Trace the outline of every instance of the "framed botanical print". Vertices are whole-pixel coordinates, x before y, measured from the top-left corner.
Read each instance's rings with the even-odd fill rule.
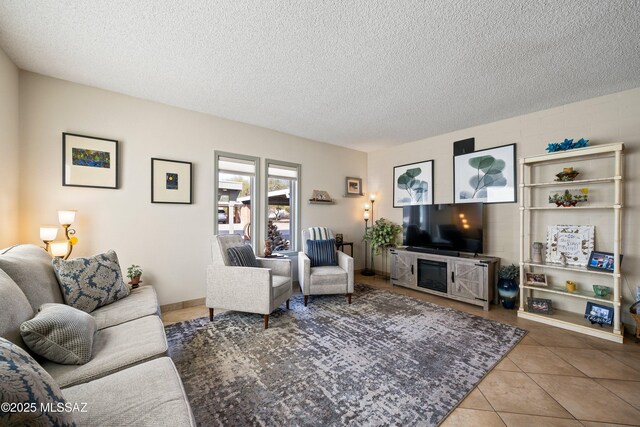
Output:
[[[165,159],[151,158],[151,203],[165,203],[188,204],[192,204],[192,163]]]
[[[477,202],[490,203],[507,203],[516,201],[516,164],[515,143],[502,146],[476,151],[470,153],[454,156],[454,203],[473,203]]]
[[[69,186],[118,189],[118,141],[114,140],[69,133],[62,133],[63,157],[62,172],[63,186]]]
[[[400,207],[414,205],[428,205],[433,204],[433,176],[434,160],[430,160],[393,167],[393,207]]]

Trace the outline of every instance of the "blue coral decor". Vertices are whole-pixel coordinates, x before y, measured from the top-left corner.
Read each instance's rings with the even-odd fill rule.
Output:
[[[575,142],[573,139],[566,139],[562,142],[558,143],[549,143],[546,149],[549,153],[553,152],[569,150],[570,149],[583,148],[588,146],[589,139],[588,141],[583,138]]]

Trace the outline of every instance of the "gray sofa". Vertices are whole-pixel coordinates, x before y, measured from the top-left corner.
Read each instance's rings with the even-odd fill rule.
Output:
[[[98,328],[94,338],[91,360],[84,365],[61,365],[31,354],[59,385],[68,402],[85,402],[90,411],[74,414],[78,426],[89,425],[155,425],[194,426],[195,422],[179,376],[172,361],[167,355],[167,343],[155,291],[148,285],[131,291],[129,296],[92,312]],[[0,251],[0,336],[29,351],[20,334],[20,324],[32,318],[42,303],[64,303],[49,254],[36,245],[21,245]]]

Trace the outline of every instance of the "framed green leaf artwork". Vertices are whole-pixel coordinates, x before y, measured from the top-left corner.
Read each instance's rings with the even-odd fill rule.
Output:
[[[516,156],[515,151],[516,143],[460,155],[454,157],[454,203],[474,203],[478,202],[491,203],[503,203],[516,202]]]
[[[430,160],[404,165],[393,167],[394,174],[393,175],[394,182],[393,189],[393,195],[394,207],[400,207],[412,205],[428,205],[433,204],[433,172],[434,160]]]

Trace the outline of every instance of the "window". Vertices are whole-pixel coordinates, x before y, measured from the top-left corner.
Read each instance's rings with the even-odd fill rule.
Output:
[[[266,159],[266,182],[267,192],[265,200],[266,212],[266,240],[271,242],[273,252],[295,252],[299,250],[298,240],[299,232],[299,181],[301,165],[297,164]]]
[[[254,157],[215,151],[215,179],[214,212],[216,212],[214,222],[214,234],[236,234],[241,235],[247,244],[251,244],[253,236],[257,236],[258,187],[256,179],[259,169],[259,159]]]

